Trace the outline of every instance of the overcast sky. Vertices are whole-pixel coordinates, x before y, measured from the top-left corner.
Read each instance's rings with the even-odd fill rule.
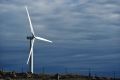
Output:
[[[25,38],[30,35],[31,35],[30,30],[29,24],[25,8],[24,6],[27,4],[34,28],[35,34],[38,36],[46,38],[53,41],[53,43],[52,44],[41,41],[36,40],[35,42],[34,49],[34,70],[35,72],[39,72],[41,71],[41,67],[45,67],[46,68],[46,72],[64,72],[64,68],[68,68],[69,72],[77,72],[86,73],[88,72],[84,72],[90,68],[91,68],[94,74],[102,75],[103,74],[108,75],[112,75],[112,71],[116,71],[117,75],[120,76],[120,1],[118,0],[28,0],[0,0],[0,65],[1,69],[2,67],[8,70],[16,70],[20,71],[22,66],[25,71],[27,69],[28,65],[26,65],[27,60],[29,52],[29,41]]]

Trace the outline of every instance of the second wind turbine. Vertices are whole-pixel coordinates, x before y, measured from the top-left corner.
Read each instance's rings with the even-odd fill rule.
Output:
[[[30,72],[33,73],[33,48],[34,42],[36,39],[39,40],[48,42],[52,43],[52,41],[46,39],[41,37],[37,37],[34,32],[31,20],[28,10],[27,6],[25,6],[28,18],[29,22],[32,35],[32,36],[27,37],[28,40],[29,38],[30,42],[30,49],[29,56],[27,62],[27,64],[30,64]]]

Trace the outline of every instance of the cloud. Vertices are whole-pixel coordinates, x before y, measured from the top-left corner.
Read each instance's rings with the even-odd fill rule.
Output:
[[[19,49],[23,49],[23,46],[28,45],[26,38],[26,36],[31,34],[30,31],[29,25],[26,13],[24,6],[27,5],[28,7],[36,35],[39,36],[49,39],[53,41],[53,44],[49,44],[42,42],[36,41],[35,44],[34,49],[36,59],[36,63],[35,64],[39,66],[44,65],[50,66],[79,67],[84,67],[88,68],[90,64],[91,65],[95,65],[95,67],[103,69],[103,65],[107,66],[104,61],[105,60],[109,60],[108,64],[112,66],[112,68],[115,63],[117,65],[119,60],[118,57],[119,50],[120,46],[118,45],[119,43],[120,22],[119,24],[120,16],[119,5],[120,1],[110,0],[35,0],[37,1],[31,0],[27,1],[27,0],[22,1],[12,0],[11,1],[7,0],[1,0],[0,3],[0,36],[2,39],[0,43],[0,47],[5,49],[6,47],[10,49],[15,48],[15,47],[20,46],[17,49],[19,52]],[[22,54],[26,54],[26,55],[23,56],[28,56],[23,50]],[[40,59],[40,63],[42,64],[37,63]],[[3,60],[7,59],[5,58],[3,57]],[[81,61],[83,65],[80,64]],[[10,44],[12,47],[10,48]],[[112,58],[114,59],[112,62]]]

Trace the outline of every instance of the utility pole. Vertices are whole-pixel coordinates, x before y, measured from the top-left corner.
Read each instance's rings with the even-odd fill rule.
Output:
[[[42,67],[42,72],[43,76],[45,73],[45,69],[46,68]]]
[[[91,68],[89,68],[89,76],[88,74],[89,79],[87,80],[91,80]]]
[[[23,65],[21,68],[22,70],[21,70],[23,74]]]
[[[114,80],[116,79],[116,75],[115,71],[113,72]]]
[[[65,68],[65,74],[68,74],[68,70],[69,69]]]

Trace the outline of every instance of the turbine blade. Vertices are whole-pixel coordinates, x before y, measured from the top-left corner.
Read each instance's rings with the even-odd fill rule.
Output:
[[[31,54],[33,53],[33,47],[35,39],[35,37],[32,41],[32,43],[29,55],[27,62],[27,65],[29,63]]]
[[[32,53],[32,48],[29,54],[28,60],[27,61],[27,65],[29,63],[30,57]]]
[[[31,20],[29,13],[27,6],[25,6],[28,18],[31,30],[31,32],[34,36],[34,32]]]
[[[35,36],[36,39],[48,42],[52,43],[53,42],[44,38],[38,37]]]

